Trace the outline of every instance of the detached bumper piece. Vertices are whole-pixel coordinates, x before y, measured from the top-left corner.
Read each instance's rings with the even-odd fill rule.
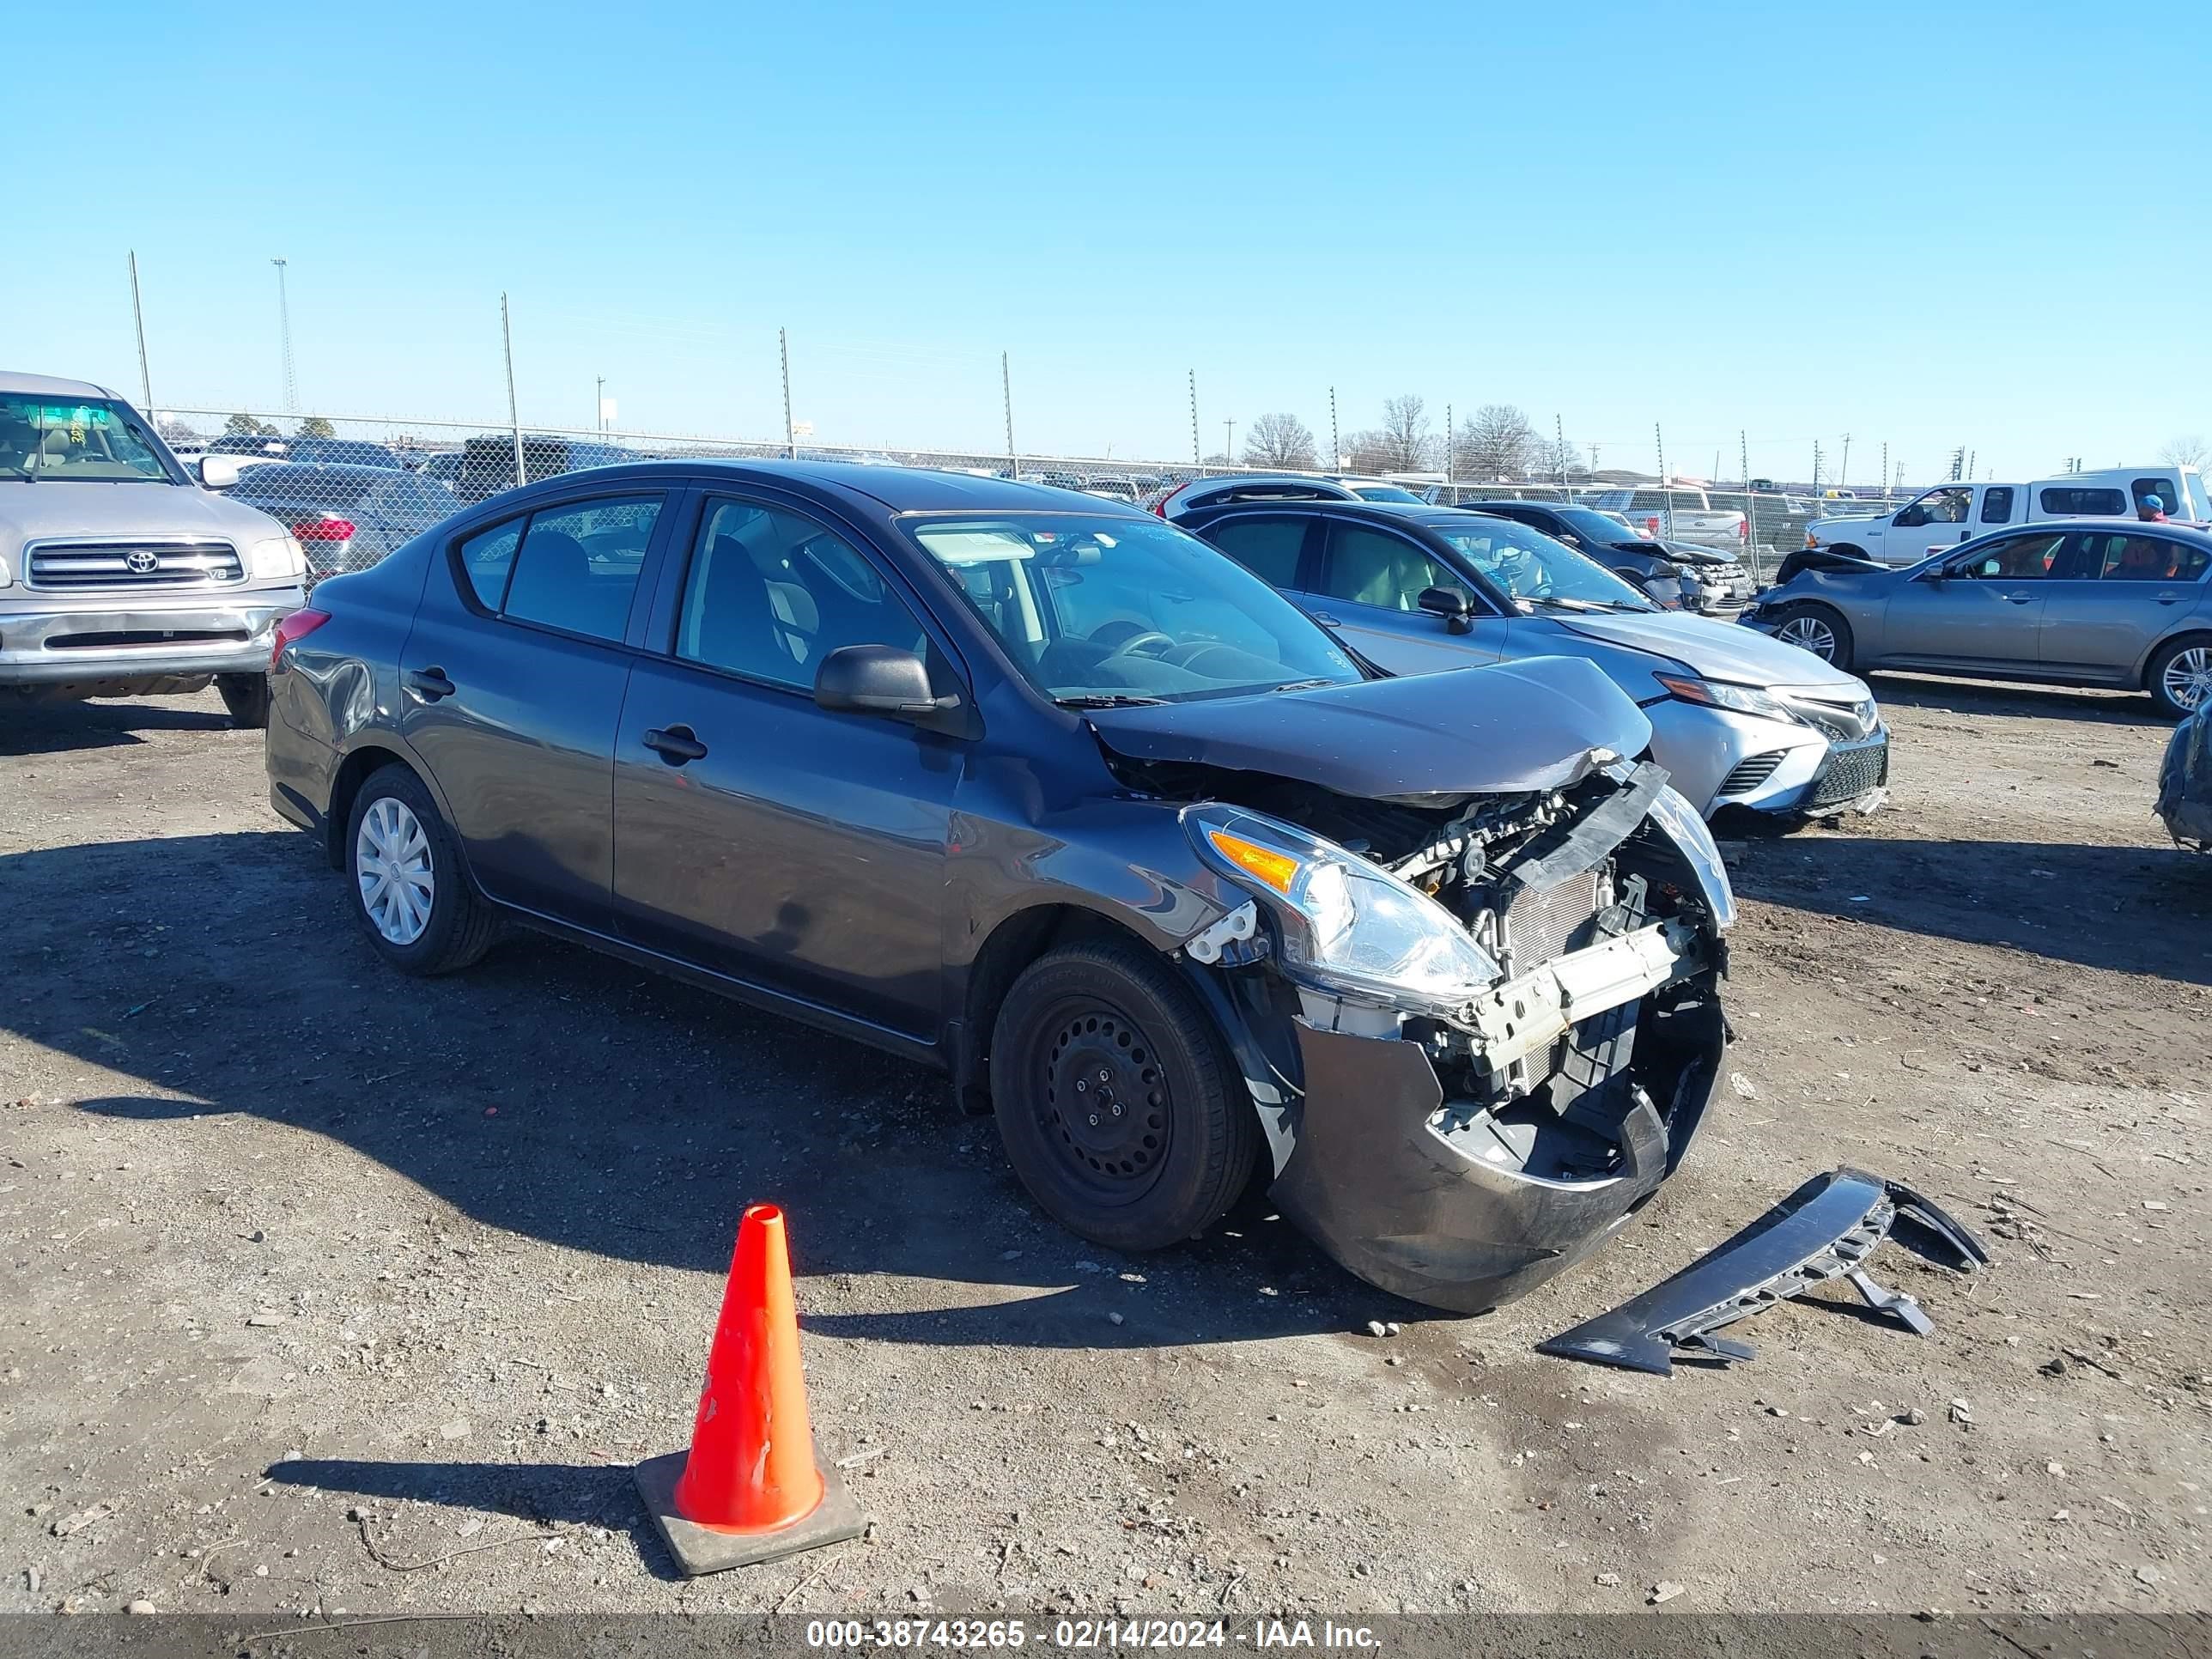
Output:
[[[1845,1279],[1869,1306],[1889,1314],[1915,1334],[1926,1335],[1933,1327],[1914,1298],[1876,1284],[1863,1265],[1874,1249],[1901,1224],[1900,1240],[1928,1259],[1966,1273],[1989,1264],[1990,1257],[1972,1233],[1934,1203],[1899,1182],[1844,1167],[1807,1182],[1773,1208],[1686,1268],[1608,1312],[1538,1344],[1540,1352],[1669,1376],[1674,1354],[1728,1362],[1754,1358],[1751,1346],[1714,1334],[1723,1328],[1834,1279]]]

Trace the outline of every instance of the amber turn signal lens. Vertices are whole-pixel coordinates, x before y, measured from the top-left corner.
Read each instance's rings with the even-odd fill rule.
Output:
[[[1224,857],[1281,894],[1288,895],[1290,884],[1301,864],[1296,857],[1251,842],[1217,828],[1208,827],[1206,832],[1211,843]]]

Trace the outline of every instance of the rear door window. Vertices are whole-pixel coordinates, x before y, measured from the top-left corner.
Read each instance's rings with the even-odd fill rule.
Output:
[[[601,498],[550,508],[532,515],[515,559],[501,612],[511,619],[537,623],[592,638],[616,641],[623,635],[643,559],[664,498],[658,495]]]
[[[1301,556],[1307,536],[1309,521],[1301,518],[1269,518],[1242,519],[1214,527],[1206,538],[1245,568],[1278,589],[1297,589],[1299,582]]]
[[[1985,524],[2003,524],[2011,521],[2014,492],[2011,486],[1988,486],[1985,491],[1979,515],[1979,521]]]
[[[2166,583],[2197,581],[2212,564],[2212,548],[2198,547],[2154,536],[2100,533],[2075,538],[2085,544],[2085,555],[2077,575],[2107,582],[2149,581]]]

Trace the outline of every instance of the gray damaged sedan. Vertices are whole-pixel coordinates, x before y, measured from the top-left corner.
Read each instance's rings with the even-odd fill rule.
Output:
[[[1900,570],[1817,549],[1790,555],[1779,583],[1760,593],[1738,620],[1844,669],[1913,671],[2088,687],[2146,690],[2166,714],[2183,717],[2204,705],[2212,690],[2212,533],[2199,525],[2105,520],[2020,526],[1973,540]]]
[[[1132,1251],[1168,1247],[1212,1224],[1262,1168],[1276,1204],[1348,1268],[1386,1289],[1451,1310],[1483,1310],[1554,1273],[1604,1241],[1679,1165],[1707,1108],[1725,1037],[1718,988],[1734,900],[1707,830],[1645,754],[1651,729],[1638,707],[1589,662],[1543,658],[1400,679],[1365,666],[1258,578],[1158,517],[1021,483],[881,467],[696,461],[595,468],[500,495],[412,540],[371,570],[329,580],[283,629],[266,755],[275,809],[323,841],[373,948],[403,972],[457,970],[518,927],[578,941],[949,1073],[962,1105],[994,1113],[1013,1170],[1042,1208],[1083,1237]]]

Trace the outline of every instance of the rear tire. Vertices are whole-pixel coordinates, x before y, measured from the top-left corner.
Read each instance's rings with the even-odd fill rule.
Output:
[[[264,729],[268,723],[270,702],[270,690],[266,673],[217,675],[216,686],[235,726],[241,729]]]
[[[363,783],[355,798],[348,821],[345,861],[352,909],[380,957],[404,973],[428,977],[457,971],[479,960],[498,935],[498,923],[493,910],[474,892],[459,858],[458,846],[420,779],[409,768],[395,763],[380,768]]]
[[[1850,671],[1855,642],[1849,625],[1840,614],[1824,604],[1807,602],[1787,605],[1778,616],[1774,636],[1784,642],[1799,647],[1841,671]]]
[[[2212,636],[2193,635],[2175,640],[2160,647],[2151,659],[2146,672],[2146,688],[2162,712],[2176,719],[2187,718],[2212,698]]]
[[[1041,957],[1020,975],[1003,1002],[994,1029],[989,1071],[993,1106],[1009,1161],[1025,1189],[1055,1221],[1086,1239],[1128,1252],[1158,1249],[1201,1232],[1230,1208],[1251,1176],[1259,1140],[1255,1115],[1211,1020],[1194,995],[1157,956],[1134,943],[1112,939],[1064,946]]]

